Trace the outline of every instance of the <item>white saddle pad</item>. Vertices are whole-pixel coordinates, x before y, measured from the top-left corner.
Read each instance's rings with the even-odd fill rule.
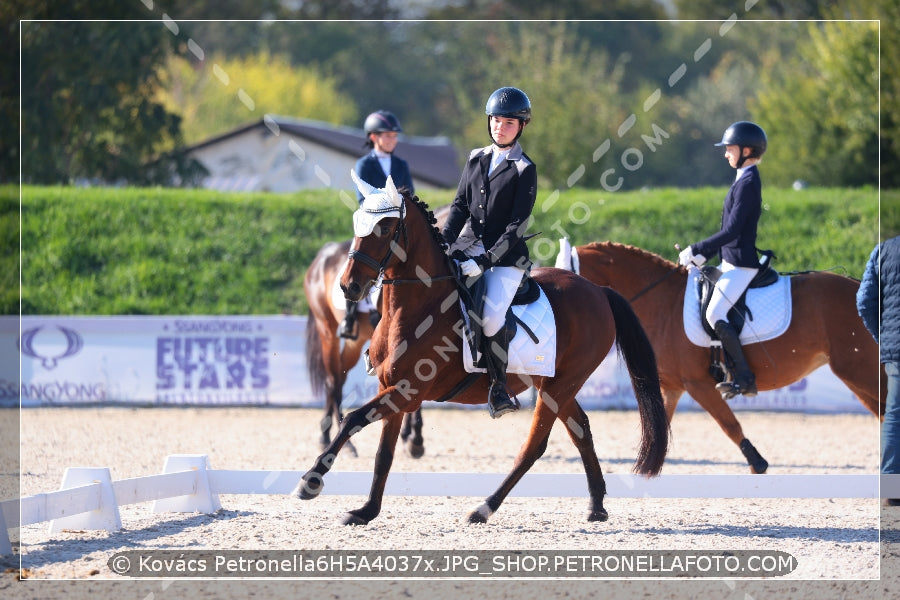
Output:
[[[343,291],[340,287],[340,277],[335,277],[331,292],[331,300],[335,309],[342,312],[346,310],[346,300]],[[377,283],[371,290],[369,295],[358,303],[357,308],[357,312],[370,312],[377,304],[381,288]],[[338,272],[342,273],[346,268],[349,258],[344,261]]]
[[[782,335],[790,325],[792,312],[790,277],[780,276],[776,283],[762,288],[752,288],[747,291],[746,300],[749,312],[740,337],[742,345],[769,340]],[[711,339],[703,327],[700,318],[699,280],[701,276],[698,269],[690,269],[685,292],[683,316],[685,332],[690,341],[696,345],[706,347],[710,345]]]
[[[521,324],[518,324],[517,332],[510,344],[507,373],[522,374],[551,377],[555,375],[556,349],[556,331],[554,315],[548,299],[541,288],[539,299],[530,304],[513,306],[512,309],[515,315],[526,324],[539,340],[538,344],[534,343]],[[471,349],[468,343],[463,343],[463,366],[468,373],[483,372],[487,369],[475,367]],[[464,317],[468,323],[468,317],[463,306]]]

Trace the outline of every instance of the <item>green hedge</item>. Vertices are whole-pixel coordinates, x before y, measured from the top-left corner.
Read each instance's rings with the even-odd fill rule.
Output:
[[[0,187],[3,290],[1,313],[19,313],[18,244],[21,232],[21,314],[304,314],[307,308],[302,283],[308,264],[325,241],[347,239],[351,234],[351,211],[332,189],[291,194],[221,193],[202,190],[34,187],[19,188]],[[717,231],[725,189],[668,189],[615,193],[594,190],[540,191],[530,231],[542,234],[530,242],[533,256],[544,264],[552,264],[560,235],[567,234],[574,245],[604,239],[634,244],[674,260],[676,242],[685,246]],[[877,238],[878,192],[870,189],[808,189],[803,191],[764,189],[765,211],[760,224],[759,247],[775,249],[780,271],[830,268],[858,278]],[[429,191],[419,195],[433,207],[448,203],[453,193]],[[897,209],[890,209],[881,226],[897,232]],[[883,194],[882,205],[898,206],[900,193]]]

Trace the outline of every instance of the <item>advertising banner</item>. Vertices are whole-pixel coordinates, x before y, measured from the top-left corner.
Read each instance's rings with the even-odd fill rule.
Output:
[[[92,404],[125,404],[151,406],[184,405],[198,406],[236,405],[323,406],[322,400],[313,394],[307,373],[305,345],[306,316],[120,316],[98,317],[28,316],[24,317],[0,317],[0,406],[66,406]],[[809,412],[867,412],[851,392],[826,366],[785,388],[760,393],[756,398],[735,397],[729,404],[736,410],[779,410]],[[586,409],[636,409],[629,377],[613,351],[578,393],[579,402]],[[360,406],[377,393],[377,380],[366,375],[361,361],[351,370],[344,388],[344,408]],[[679,410],[700,409],[687,394],[679,402]],[[519,395],[523,404],[533,404],[533,389]]]

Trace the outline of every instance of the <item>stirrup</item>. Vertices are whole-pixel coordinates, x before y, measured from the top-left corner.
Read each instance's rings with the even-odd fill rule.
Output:
[[[715,385],[716,390],[721,394],[722,399],[726,401],[730,400],[741,393],[740,387],[735,384],[731,381],[723,381]]]
[[[488,407],[491,418],[496,419],[508,413],[518,410],[520,406],[516,397],[510,398],[503,383],[495,382],[491,384],[488,396]]]

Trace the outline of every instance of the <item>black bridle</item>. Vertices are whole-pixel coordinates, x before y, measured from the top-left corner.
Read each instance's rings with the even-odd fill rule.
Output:
[[[400,207],[399,222],[384,258],[380,262],[365,253],[351,248],[348,254],[350,259],[357,260],[376,271],[377,275],[373,282],[382,277],[389,261],[394,254],[401,257],[401,261],[405,261],[407,253],[399,243],[402,234],[404,245],[408,245],[408,236],[405,224],[405,202]],[[381,285],[388,285],[412,283],[423,283],[427,285],[434,281],[457,279],[455,274],[441,276],[410,279],[381,279]]]
[[[373,282],[383,275],[388,263],[393,255],[402,253],[405,256],[405,252],[399,243],[401,235],[403,236],[405,243],[408,243],[408,238],[403,217],[405,212],[401,203],[399,221],[384,257],[379,261],[360,251],[350,248],[348,255],[350,260],[355,260],[360,262],[376,271],[376,277]]]

